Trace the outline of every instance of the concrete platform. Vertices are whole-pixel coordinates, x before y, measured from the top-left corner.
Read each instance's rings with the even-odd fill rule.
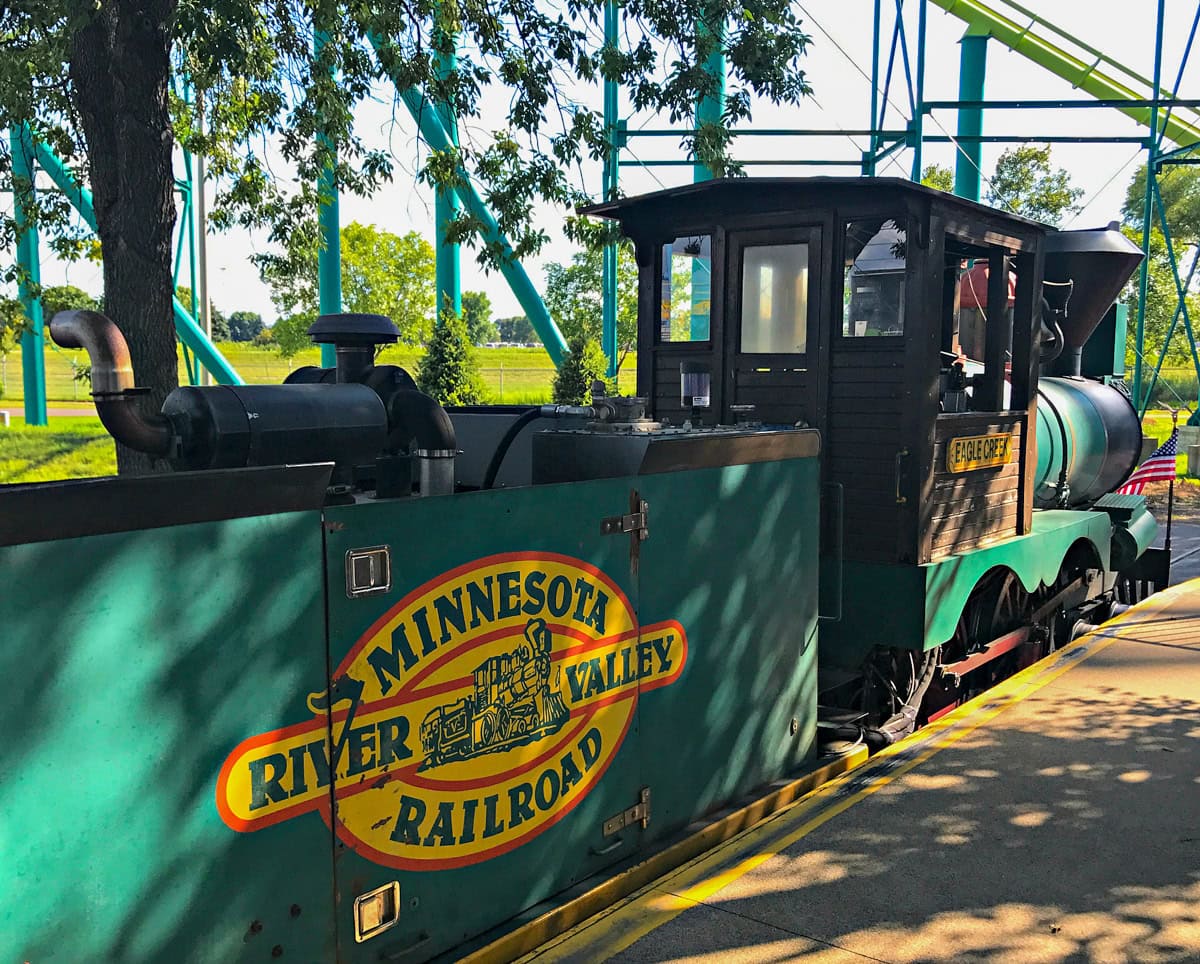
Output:
[[[771,818],[579,926],[525,959],[540,961],[1142,961],[1200,961],[1200,580],[1171,588]]]

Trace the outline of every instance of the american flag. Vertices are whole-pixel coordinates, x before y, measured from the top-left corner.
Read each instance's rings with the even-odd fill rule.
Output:
[[[1178,430],[1176,428],[1168,439],[1152,453],[1150,457],[1130,476],[1126,483],[1116,490],[1118,494],[1142,494],[1147,483],[1157,481],[1167,481],[1175,478],[1177,471],[1176,463]]]

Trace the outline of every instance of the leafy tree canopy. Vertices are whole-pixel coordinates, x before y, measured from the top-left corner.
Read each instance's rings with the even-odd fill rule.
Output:
[[[571,210],[582,195],[566,175],[581,162],[598,162],[608,150],[596,90],[603,79],[620,81],[633,110],[658,111],[672,123],[687,123],[697,97],[716,94],[717,82],[702,66],[722,46],[729,66],[722,125],[709,124],[682,139],[684,150],[721,174],[739,172],[728,156],[728,127],[748,117],[752,98],[793,104],[810,90],[799,62],[809,42],[791,0],[625,0],[622,49],[603,46],[603,0],[578,0],[551,8],[534,0],[490,4],[233,0],[10,0],[1,6],[0,130],[27,124],[33,137],[50,146],[95,196],[108,308],[127,334],[139,380],[158,402],[177,380],[171,322],[171,234],[175,218],[173,150],[177,144],[204,158],[217,193],[210,220],[217,231],[236,225],[263,231],[294,269],[305,269],[316,247],[317,174],[331,164],[338,189],[366,196],[397,173],[389,136],[369,140],[353,127],[356,106],[393,89],[449,105],[461,120],[462,147],[423,156],[419,178],[453,186],[464,168],[479,182],[518,258],[536,252],[548,238],[530,217],[537,202]],[[21,204],[62,255],[82,255],[90,246],[61,191],[32,193],[22,181]],[[502,87],[509,114],[499,125],[485,107],[485,96]],[[453,224],[454,239],[474,244],[480,224],[466,214]],[[13,217],[0,219],[0,248],[11,249],[17,231]],[[476,245],[482,261],[495,264],[506,256],[499,246]],[[13,159],[6,141],[0,149],[0,180],[8,181]],[[443,73],[438,62],[454,50],[459,39],[457,68]],[[568,219],[575,232],[598,231],[583,220]],[[194,95],[183,97],[185,76]]]
[[[471,344],[478,346],[497,340],[498,329],[491,319],[492,309],[490,300],[485,292],[467,291],[461,295],[462,311]]]
[[[1069,173],[1064,168],[1052,168],[1050,146],[1021,145],[1004,150],[1000,156],[987,189],[986,200],[992,205],[1032,219],[1056,226],[1061,224],[1065,216],[1079,210],[1078,201],[1083,195],[1083,189],[1071,186]]]
[[[594,340],[599,344],[602,334],[602,251],[594,249],[588,249],[573,256],[570,265],[551,263],[546,266],[546,282],[544,298],[548,310],[568,342]],[[630,244],[621,244],[618,249],[617,322],[617,337],[621,360],[637,343],[637,268]]]
[[[41,291],[41,297],[44,317],[47,321],[60,311],[85,309],[92,310],[100,310],[100,301],[79,287],[70,284],[58,286],[44,286]]]
[[[1158,177],[1158,184],[1177,257],[1182,247],[1200,243],[1200,170],[1191,165],[1168,165]],[[1128,188],[1122,211],[1123,220],[1140,234],[1143,222],[1146,187],[1146,168],[1143,164],[1135,174]],[[1157,222],[1159,216],[1156,209],[1154,217]]]
[[[540,344],[541,342],[532,324],[526,316],[519,315],[496,320],[496,325],[500,340],[507,343],[524,344]]]
[[[235,342],[251,342],[263,331],[264,325],[261,315],[256,312],[242,310],[232,312],[227,320],[230,333],[230,339]]]
[[[355,222],[341,228],[341,266],[343,311],[388,315],[399,329],[401,342],[412,344],[425,343],[432,328],[435,303],[435,259],[432,245],[415,232],[396,235],[376,227]],[[318,313],[317,267],[319,250],[314,242],[302,258],[269,256],[261,258],[260,267],[280,316],[272,331],[282,353],[289,357],[310,344],[306,331]]]
[[[954,172],[950,167],[936,164],[931,164],[924,168],[920,183],[925,186],[948,193],[953,193],[954,187]]]

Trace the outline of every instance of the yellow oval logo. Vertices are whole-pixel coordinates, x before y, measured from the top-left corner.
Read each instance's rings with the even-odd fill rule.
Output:
[[[329,783],[333,774],[337,804],[336,832],[346,844],[373,861],[405,870],[440,869],[470,865],[516,848],[566,816],[595,787],[621,746],[641,692],[675,682],[687,661],[687,641],[682,625],[672,620],[641,627],[625,594],[602,571],[579,559],[553,553],[523,552],[489,556],[452,570],[409,593],[364,633],[335,671],[332,691],[310,695],[311,720],[245,740],[228,756],[217,783],[217,804],[223,820],[236,831],[253,831],[314,810],[331,823]]]

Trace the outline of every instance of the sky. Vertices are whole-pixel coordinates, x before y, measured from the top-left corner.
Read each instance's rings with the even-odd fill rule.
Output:
[[[872,0],[805,0],[798,7],[812,43],[803,65],[814,93],[796,108],[756,104],[752,126],[762,129],[855,129],[869,126]],[[370,198],[341,197],[341,221],[371,223],[396,234],[416,230],[433,241],[433,199],[431,190],[414,179],[423,150],[407,112],[393,109],[389,91],[379,90],[379,99],[362,104],[356,115],[358,130],[370,141],[389,144],[396,161],[396,178]],[[1079,39],[1147,77],[1153,73],[1156,4],[1151,0],[1024,0],[1027,7]],[[1068,227],[1098,226],[1118,217],[1128,182],[1144,155],[1134,144],[1054,145],[1053,161],[1070,172],[1073,183],[1084,190],[1084,209]],[[220,311],[256,310],[270,323],[276,314],[250,257],[268,249],[264,237],[238,230],[210,237],[208,247],[211,297]],[[1144,136],[1145,130],[1114,110],[987,112],[984,134]],[[1081,99],[1087,95],[994,41],[989,44],[986,97],[990,99]],[[953,99],[957,96],[959,45],[965,24],[928,4],[925,99]],[[734,147],[738,159],[859,158],[864,138],[840,135],[818,138],[744,137]],[[1196,7],[1186,0],[1167,0],[1163,65],[1164,85],[1173,86]],[[462,289],[487,292],[496,318],[521,312],[500,275],[486,274],[464,249]],[[691,167],[624,167],[620,170],[623,194],[632,195],[690,181]],[[560,232],[564,213],[542,205],[535,215],[552,239],[541,257],[524,263],[536,286],[543,282],[545,262],[569,260],[572,248]],[[72,283],[95,294],[101,287],[100,266],[84,263],[62,264],[43,254],[42,284]],[[674,137],[634,137],[623,161],[680,158],[679,143]],[[507,102],[501,91],[485,96],[483,117],[473,120],[465,131],[502,129],[507,123]],[[749,175],[772,176],[854,173],[854,169],[789,166],[749,166]],[[902,127],[909,114],[906,85],[899,79],[892,86],[886,126]],[[1200,55],[1195,55],[1179,87],[1181,97],[1200,97]],[[928,134],[954,133],[955,112],[941,110],[925,121]],[[913,158],[907,149],[879,168],[880,175],[908,176]],[[924,163],[954,164],[954,146],[925,145]],[[664,120],[647,115],[632,115],[623,101],[630,130],[667,128]],[[905,19],[915,68],[917,0],[906,0]],[[575,174],[586,190],[599,194],[601,173],[597,163]],[[1005,145],[985,144],[981,169],[989,174]],[[893,9],[893,0],[882,0],[885,11]],[[885,13],[884,48],[890,31]]]

